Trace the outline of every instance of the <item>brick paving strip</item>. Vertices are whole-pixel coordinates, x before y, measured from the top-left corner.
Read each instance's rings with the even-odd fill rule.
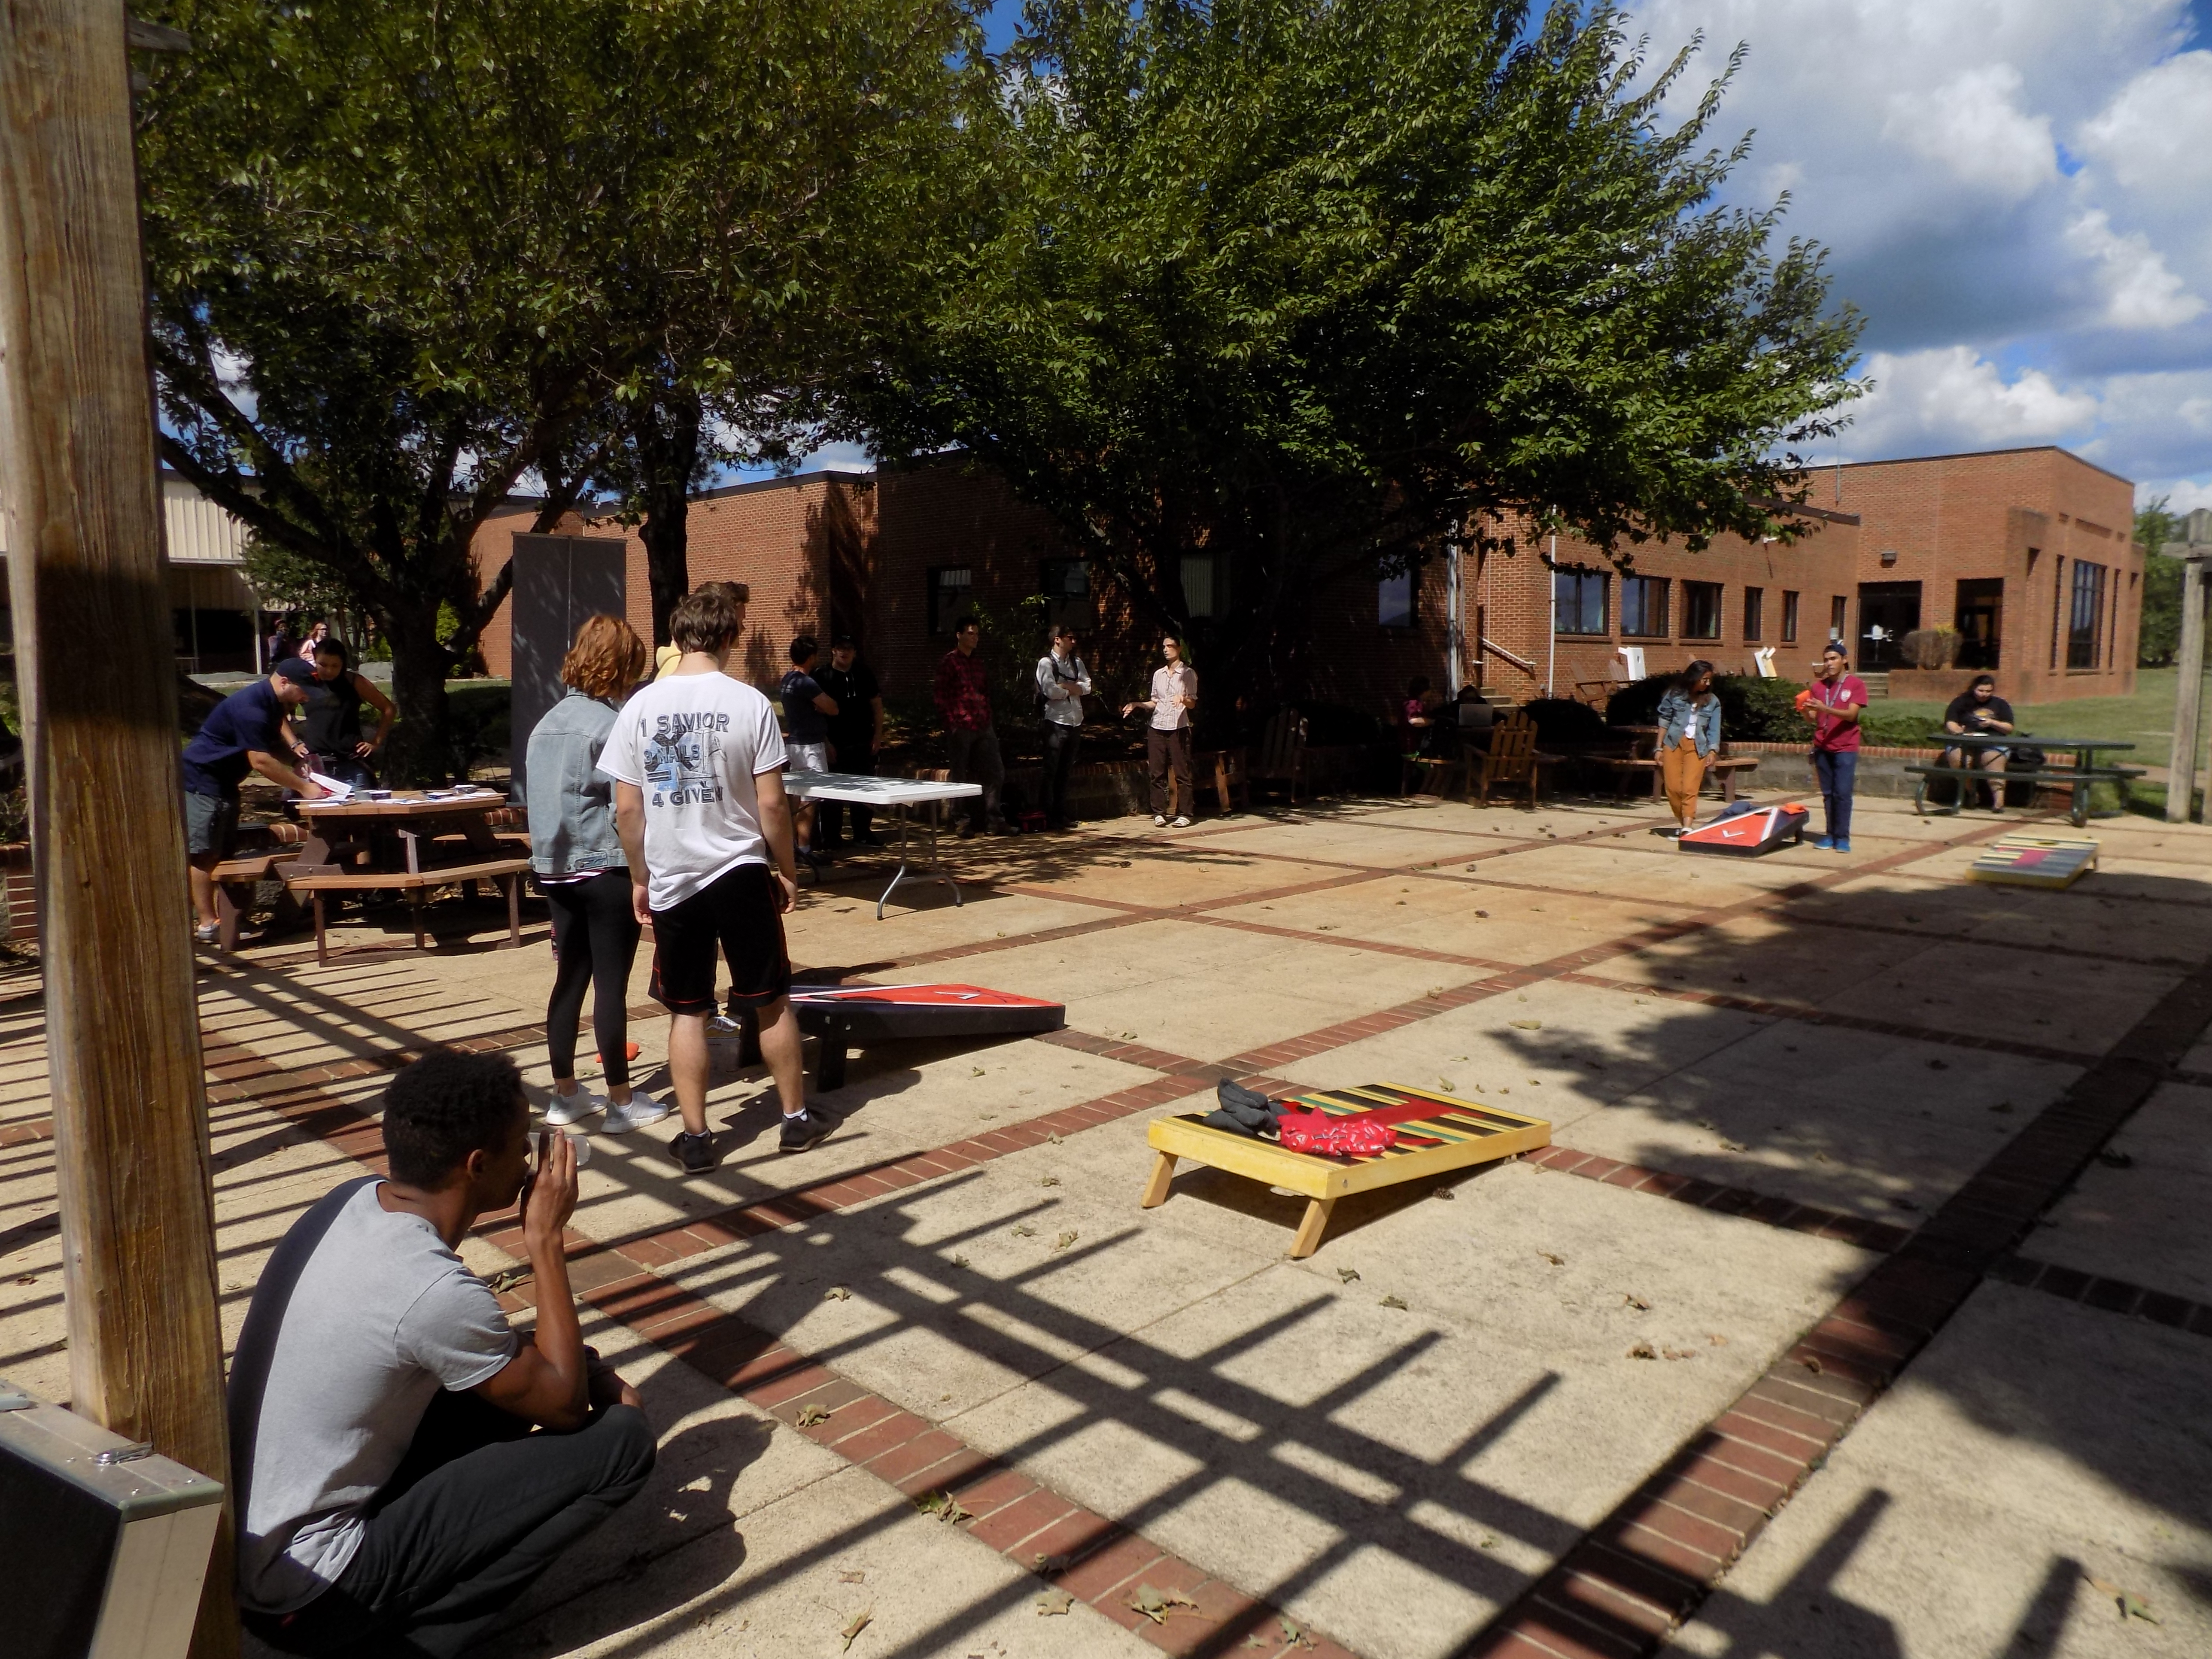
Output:
[[[1694,1615],[1716,1583],[1923,1346],[1941,1330],[1984,1277],[2005,1263],[2012,1249],[2212,1024],[2212,964],[2174,986],[2110,1051],[1998,1152],[1767,1371],[1461,1651],[1473,1659],[1630,1659],[1658,1652],[1671,1631]]]
[[[2124,1281],[2014,1255],[2002,1255],[1987,1268],[1988,1278],[2022,1288],[2027,1288],[2108,1312],[2138,1317],[2200,1335],[2212,1336],[2212,1305]]]

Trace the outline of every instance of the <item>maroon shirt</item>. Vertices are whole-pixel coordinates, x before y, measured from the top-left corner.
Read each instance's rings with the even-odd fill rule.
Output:
[[[956,648],[942,658],[937,672],[934,690],[934,702],[948,731],[985,731],[992,727],[992,716],[985,685],[985,671],[980,653],[964,655]]]
[[[1821,708],[1850,708],[1863,711],[1868,701],[1868,692],[1862,680],[1847,672],[1833,680],[1816,681],[1811,690],[1814,703],[1808,712],[1813,718],[1814,729],[1813,749],[1832,752],[1856,752],[1863,743],[1859,721],[1846,722],[1820,713]]]

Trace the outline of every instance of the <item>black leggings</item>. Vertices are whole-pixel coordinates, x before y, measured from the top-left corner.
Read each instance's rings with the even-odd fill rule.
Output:
[[[631,906],[632,888],[626,868],[605,871],[585,882],[547,884],[540,888],[550,904],[556,975],[549,1001],[546,1020],[551,1070],[556,1079],[573,1078],[580,1018],[587,987],[594,988],[593,1029],[608,1085],[627,1086],[629,1078],[627,1048],[627,996],[629,978],[641,931]]]

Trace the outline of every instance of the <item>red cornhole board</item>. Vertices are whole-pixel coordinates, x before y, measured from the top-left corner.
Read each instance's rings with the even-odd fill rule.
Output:
[[[1678,843],[1684,850],[1741,856],[1760,856],[1784,845],[1800,842],[1808,817],[1807,809],[1791,803],[1757,808],[1723,817],[1682,836]]]
[[[894,986],[793,984],[789,999],[804,1032],[821,1040],[817,1087],[830,1090],[842,1085],[848,1048],[894,1039],[1001,1036],[1058,1030],[1065,1026],[1065,1005],[965,984],[932,984]],[[744,1058],[748,1063],[757,1059],[753,1025],[748,1019]]]

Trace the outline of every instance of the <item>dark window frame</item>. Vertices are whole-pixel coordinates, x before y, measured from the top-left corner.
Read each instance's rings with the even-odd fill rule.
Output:
[[[1610,585],[1607,572],[1561,569],[1553,572],[1553,612],[1556,631],[1562,635],[1582,638],[1602,638],[1610,636]],[[1590,599],[1594,591],[1595,604],[1595,627],[1588,626]],[[1567,585],[1572,598],[1562,599],[1562,584]]]
[[[1761,586],[1746,586],[1742,605],[1742,638],[1747,643],[1761,642],[1764,625],[1764,601],[1765,589]]]
[[[1792,644],[1798,642],[1800,628],[1801,592],[1794,590],[1783,590],[1783,601],[1780,642]]]
[[[1663,640],[1670,638],[1671,607],[1671,579],[1626,574],[1623,575],[1620,607],[1620,629],[1623,639]],[[1635,626],[1632,629],[1632,584],[1636,596]],[[1650,626],[1654,619],[1651,597],[1656,593],[1656,628]]]
[[[926,599],[927,631],[931,637],[949,636],[952,623],[969,608],[974,590],[974,570],[971,564],[939,566],[927,568]],[[948,609],[940,603],[945,594],[957,592],[961,600],[957,607]],[[955,571],[960,573],[967,579],[961,583],[947,585],[941,579]]]
[[[1681,583],[1683,601],[1680,638],[1684,640],[1717,641],[1723,636],[1725,607],[1723,583],[1685,580]],[[1696,614],[1698,605],[1707,599],[1711,600],[1711,611],[1709,627],[1699,629]]]
[[[2068,591],[2070,601],[2067,615],[2065,666],[2069,672],[2094,672],[2104,665],[2104,626],[2106,616],[2108,566],[2077,558],[2074,562],[2074,576]]]
[[[1401,632],[1416,628],[1419,623],[1419,570],[1410,567],[1406,570],[1378,577],[1376,584],[1377,627],[1387,631]],[[1391,589],[1403,583],[1404,598],[1401,620],[1392,620],[1389,596]]]

